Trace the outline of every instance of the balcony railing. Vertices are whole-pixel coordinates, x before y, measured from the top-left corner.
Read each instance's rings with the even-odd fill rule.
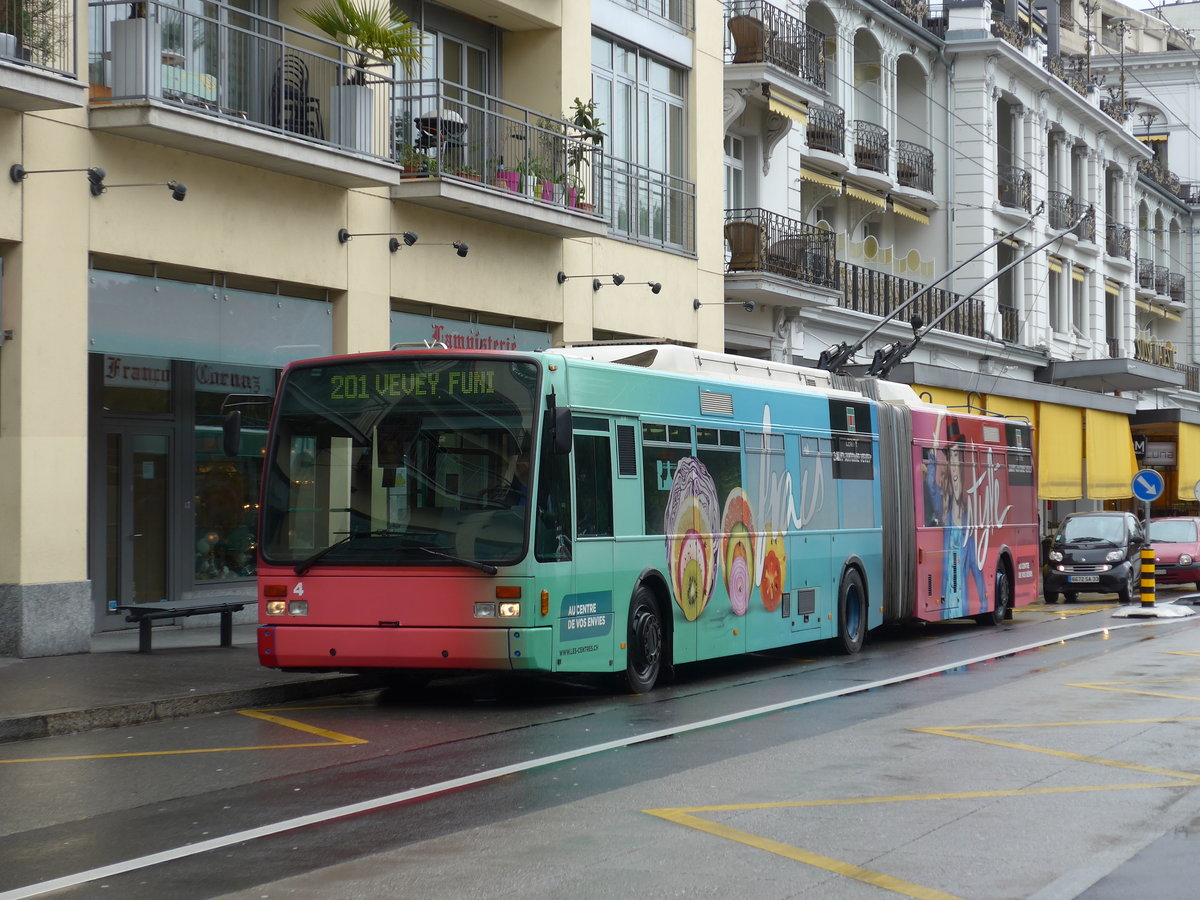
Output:
[[[807,143],[810,149],[817,150],[841,156],[845,154],[845,113],[841,107],[831,103],[826,103],[820,106],[810,108],[806,131]]]
[[[993,37],[1001,38],[1019,49],[1024,47],[1026,40],[1026,35],[1023,29],[1018,25],[1000,17],[994,17],[991,23],[991,33]]]
[[[1102,76],[1090,75],[1087,66],[1087,61],[1085,57],[1060,56],[1056,57],[1047,56],[1044,60],[1044,65],[1047,70],[1064,81],[1079,94],[1086,96],[1089,92],[1090,87],[1098,85],[1103,80]]]
[[[854,164],[860,168],[884,173],[888,172],[889,156],[889,135],[887,130],[881,126],[867,121],[856,120],[849,123],[854,143]]]
[[[1001,323],[1001,337],[1003,341],[1010,343],[1017,343],[1019,336],[1019,311],[1014,307],[1001,303],[997,308]]]
[[[838,305],[844,308],[881,317],[888,316],[926,285],[876,270],[847,263],[840,263],[842,295]],[[964,301],[961,295],[937,287],[922,296],[906,312],[906,316],[920,315],[925,323],[931,323],[949,310],[954,309],[936,326],[941,330],[983,339],[983,301],[975,297]]]
[[[1152,259],[1140,258],[1137,261],[1137,279],[1139,288],[1150,291],[1154,290],[1155,284],[1155,269]]]
[[[1049,228],[1056,231],[1069,227],[1077,217],[1074,198],[1068,193],[1057,191],[1049,191],[1047,195],[1047,211]]]
[[[201,6],[217,18],[151,0],[132,4],[144,15],[126,19],[131,3],[108,0],[89,3],[89,74],[93,107],[120,102],[152,101],[206,115],[248,124],[376,158],[392,159],[393,129],[389,114],[396,95],[391,65],[376,57],[284,25],[279,21],[242,12],[225,17],[215,3]]]
[[[1167,293],[1171,300],[1179,303],[1183,303],[1185,299],[1185,276],[1180,273],[1169,273],[1167,285]]]
[[[677,25],[688,31],[694,30],[694,0],[619,0],[625,5],[633,7],[644,15]]]
[[[1168,267],[1156,265],[1154,269],[1154,286],[1156,293],[1164,295],[1168,293],[1170,271]]]
[[[24,0],[24,2],[6,2],[0,5],[0,59],[71,75],[75,74],[74,43],[75,29],[75,5],[65,0]]]
[[[1132,231],[1130,227],[1110,220],[1106,223],[1106,252],[1109,256],[1129,259],[1131,254],[1131,245]]]
[[[1156,185],[1167,193],[1176,197],[1185,204],[1196,205],[1200,204],[1200,184],[1182,182],[1178,175],[1165,168],[1152,159],[1140,159],[1137,165],[1139,175]]]
[[[1200,391],[1200,367],[1182,363],[1176,363],[1175,369],[1185,375],[1185,380],[1184,389],[1189,391],[1196,392]]]
[[[695,186],[693,182],[641,165],[610,156],[594,176],[600,181],[603,214],[608,218],[611,233],[634,242],[693,252],[696,246],[695,225]]]
[[[896,149],[897,153],[897,180],[900,185],[932,193],[933,189],[934,156],[931,150],[908,141],[898,140]]]
[[[1031,173],[1027,170],[1013,165],[1001,164],[997,166],[998,182],[998,200],[1001,205],[1010,208],[1021,209],[1027,212],[1031,212]]]
[[[730,63],[765,63],[782,69],[810,84],[819,87],[825,87],[824,34],[802,20],[763,0],[725,0],[725,15],[728,31],[725,62]]]
[[[439,78],[397,82],[393,117],[394,159],[401,167],[401,180],[432,177],[482,183],[556,206],[578,208],[603,216],[609,198],[603,188],[609,182],[607,161],[597,133],[576,127],[571,122],[551,117]]]
[[[824,287],[838,287],[838,270],[834,233],[760,208],[726,210],[724,233],[729,254],[726,264],[726,274],[751,271],[765,272]]]

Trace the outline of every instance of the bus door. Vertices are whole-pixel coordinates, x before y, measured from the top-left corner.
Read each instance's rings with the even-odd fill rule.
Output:
[[[568,535],[573,576],[564,586],[556,614],[556,671],[579,671],[605,668],[614,655],[614,640],[624,637],[625,619],[616,613],[625,609],[614,591],[613,449],[608,419],[596,417],[575,416],[573,423],[572,475],[574,488]]]

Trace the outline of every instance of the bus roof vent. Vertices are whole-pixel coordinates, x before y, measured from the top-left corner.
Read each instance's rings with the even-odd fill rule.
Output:
[[[637,476],[636,432],[632,425],[617,424],[617,435],[618,467],[619,476]]]
[[[713,415],[732,416],[734,412],[733,407],[733,399],[731,394],[714,392],[709,390],[701,389],[700,394],[700,405],[702,413]]]

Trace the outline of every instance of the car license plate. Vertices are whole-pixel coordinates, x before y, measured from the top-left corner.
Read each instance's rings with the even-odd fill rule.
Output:
[[[1068,581],[1073,584],[1084,583],[1099,583],[1099,575],[1073,575],[1068,577]]]
[[[1166,574],[1166,569],[1164,568],[1156,568],[1155,570],[1155,574],[1158,575],[1162,575]]]

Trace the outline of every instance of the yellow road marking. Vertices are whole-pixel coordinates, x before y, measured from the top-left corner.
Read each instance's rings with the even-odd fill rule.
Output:
[[[184,749],[176,750],[139,751],[101,754],[12,759],[0,759],[0,764],[33,763],[167,756],[271,750],[312,748],[366,744],[367,740],[316,727],[293,719],[272,715],[266,710],[237,710],[239,714],[324,738],[322,742]],[[337,706],[302,708],[307,710],[340,708]]]

